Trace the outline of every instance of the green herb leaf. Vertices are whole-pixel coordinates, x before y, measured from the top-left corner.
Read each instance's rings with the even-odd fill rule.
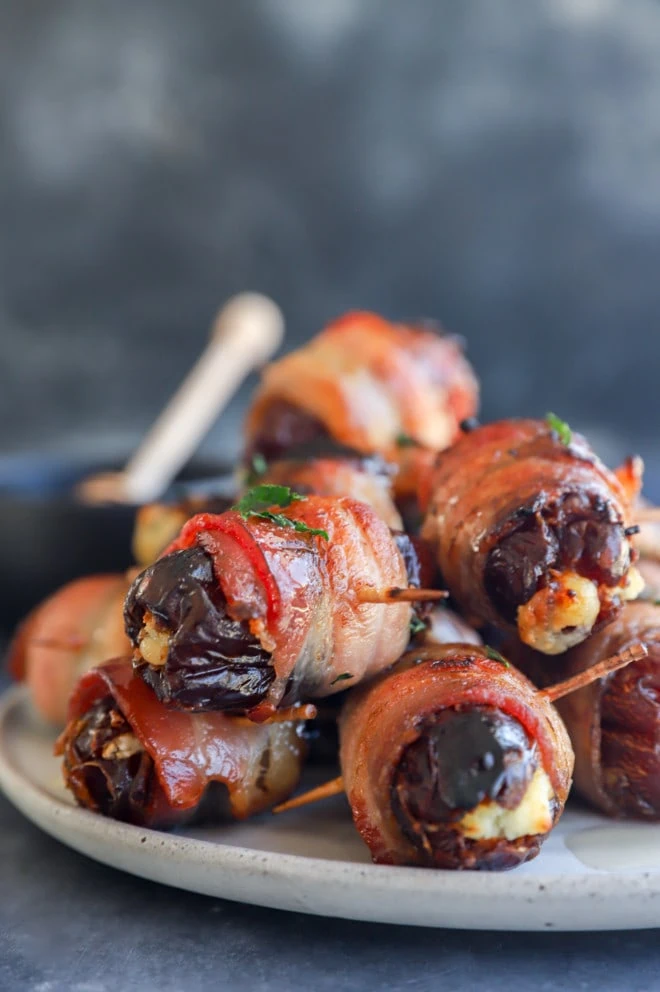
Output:
[[[511,667],[509,662],[496,650],[489,645],[485,645],[484,648],[486,654],[489,659],[496,661],[503,665],[507,668]]]
[[[410,628],[411,636],[415,636],[426,631],[427,627],[426,623],[414,614],[410,622]]]
[[[346,672],[337,676],[329,685],[333,686],[337,683],[355,678],[351,673]]]
[[[396,445],[401,448],[412,447],[418,446],[418,442],[414,438],[409,435],[405,433],[400,433],[396,438]]]
[[[556,434],[560,442],[566,446],[570,445],[572,438],[572,432],[570,427],[566,422],[562,420],[554,413],[548,412],[546,416],[546,422],[554,434]]]
[[[254,517],[269,521],[279,526],[293,529],[298,532],[322,537],[329,541],[328,531],[310,527],[301,521],[291,519],[281,514],[273,513],[270,507],[278,507],[285,508],[296,502],[300,501],[304,498],[286,486],[276,485],[261,485],[250,489],[232,509],[240,513],[243,518]]]
[[[258,485],[250,489],[232,509],[238,512],[243,516],[257,515],[273,506],[285,508],[303,498],[288,487],[280,485],[267,485]]]

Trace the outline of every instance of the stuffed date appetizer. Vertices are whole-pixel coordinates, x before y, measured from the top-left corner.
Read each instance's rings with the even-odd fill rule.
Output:
[[[427,645],[412,649],[385,675],[351,694],[339,719],[341,778],[333,791],[345,790],[357,829],[376,863],[448,869],[501,870],[513,868],[535,857],[563,811],[571,783],[573,756],[569,737],[553,704],[494,650],[468,644]],[[284,804],[284,810],[331,793],[326,786]]]
[[[411,541],[404,535],[394,535],[369,506],[351,499],[314,496],[303,498],[277,486],[256,487],[234,510],[217,516],[202,514],[189,521],[166,554],[136,578],[125,603],[126,631],[134,647],[136,670],[164,703],[185,709],[247,712],[257,720],[294,700],[324,697],[350,687],[390,666],[403,651],[409,640],[413,608],[405,599],[413,572],[420,566]]]
[[[9,650],[9,667],[13,677],[26,682],[35,709],[46,721],[62,726],[66,717],[68,699],[78,678],[87,670],[118,654],[125,654],[131,649],[123,626],[123,603],[131,582],[130,575],[102,574],[79,579],[64,586],[36,607],[20,625]]]
[[[600,810],[610,816],[660,820],[660,605],[639,601],[627,605],[610,625],[559,660],[561,677],[568,678],[591,669],[605,657],[620,652],[639,642],[646,646],[649,655],[622,669],[588,685],[558,701],[557,706],[570,735],[575,753],[575,791]],[[531,677],[542,678],[546,673],[539,658],[528,660]]]
[[[618,479],[595,456],[585,440],[551,415],[547,421],[508,420],[467,431],[451,449],[439,455],[430,483],[430,497],[423,535],[436,547],[438,564],[445,584],[470,621],[480,626],[487,622],[516,632],[523,642],[546,655],[557,655],[580,643],[615,618],[626,601],[636,598],[643,584],[633,564],[636,554],[631,540],[636,530],[631,515],[631,506]]]
[[[394,324],[370,312],[350,312],[334,321],[303,347],[266,367],[247,419],[246,432],[248,455],[258,452],[269,460],[283,456],[296,447],[330,438],[347,447],[366,454],[379,453],[398,463],[402,439],[436,452],[450,445],[458,434],[460,422],[476,413],[479,401],[477,380],[456,339],[425,328]]]
[[[297,784],[306,750],[301,734],[302,722],[297,719],[260,724],[221,713],[193,714],[167,710],[133,671],[130,657],[111,661],[85,674],[76,687],[69,705],[69,721],[58,742],[55,752],[62,756],[65,782],[80,806],[124,822],[154,828],[171,828],[198,818],[214,820],[243,819],[262,811],[287,797]]]
[[[344,454],[340,456],[312,457],[305,459],[283,459],[264,466],[258,480],[260,484],[269,484],[289,487],[299,495],[311,495],[347,497],[366,503],[393,530],[403,530],[401,517],[394,502],[393,483],[398,468],[378,456],[363,457]]]
[[[136,514],[132,540],[132,554],[138,566],[145,567],[154,562],[163,551],[176,537],[187,520],[201,512],[220,513],[230,508],[234,500],[220,496],[209,494],[191,496],[178,502],[149,503],[139,508]]]

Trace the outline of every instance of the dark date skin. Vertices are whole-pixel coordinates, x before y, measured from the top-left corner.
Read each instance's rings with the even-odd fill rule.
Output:
[[[214,574],[210,556],[202,548],[191,548],[165,556],[143,571],[133,584],[127,596],[124,613],[127,634],[138,653],[133,667],[164,704],[180,709],[199,712],[217,710],[240,713],[255,707],[265,699],[275,675],[271,657],[250,632],[247,623],[234,620],[228,615],[226,601]],[[139,656],[140,639],[147,616],[169,638],[165,664],[154,666]],[[411,539],[401,533],[396,539],[409,573],[411,584],[418,585],[424,572],[419,553]]]
[[[80,805],[114,819],[141,826],[152,826],[147,812],[152,803],[155,789],[160,789],[155,773],[153,761],[146,751],[140,749],[126,758],[110,757],[113,743],[125,735],[132,735],[132,729],[110,695],[99,701],[69,727],[64,736],[64,767],[67,784]]]
[[[247,455],[248,461],[257,453],[263,456],[268,463],[286,455],[290,457],[293,452],[302,454],[305,449],[312,447],[318,455],[322,450],[322,445],[330,440],[326,427],[323,423],[287,401],[281,400],[273,400],[259,432],[253,440]]]
[[[575,572],[600,584],[617,585],[630,563],[623,524],[613,518],[611,507],[584,494],[568,494],[555,504],[522,508],[505,526],[503,535],[489,554],[485,565],[485,586],[493,603],[504,618],[511,622],[515,621],[518,608],[528,602],[537,591],[548,583],[551,570]]]
[[[207,821],[218,822],[229,818],[228,794],[225,786],[217,782],[210,783],[200,803],[193,809],[182,811],[169,806],[157,776],[153,760],[136,742],[130,725],[112,697],[108,695],[95,703],[83,715],[68,726],[62,738],[62,751],[66,783],[80,806],[119,821],[154,829],[166,829],[190,823]],[[126,741],[126,735],[132,738],[138,750],[126,757],[122,757],[121,743]]]
[[[475,840],[462,836],[458,821],[485,800],[491,800],[507,810],[516,808],[523,798],[538,764],[536,747],[518,721],[493,708],[445,709],[422,724],[419,737],[404,751],[393,778],[391,789],[393,812],[404,834],[422,856],[425,863],[436,868],[453,868],[457,866],[487,870],[500,870],[515,866],[537,854],[540,844],[532,838],[522,838],[515,843],[500,839]]]
[[[270,656],[250,632],[246,623],[233,620],[228,614],[225,599],[214,575],[211,558],[202,548],[191,548],[168,555],[160,559],[138,576],[128,593],[125,606],[125,623],[128,636],[138,650],[146,615],[150,616],[158,629],[169,636],[166,663],[156,667],[139,658],[135,662],[135,670],[165,705],[189,711],[217,710],[243,712],[263,701],[275,676]]]
[[[418,588],[435,588],[438,577],[433,553],[428,544],[420,538],[411,536],[403,532],[392,532],[394,540],[403,559],[407,575],[408,585]],[[419,621],[425,623],[433,608],[433,602],[420,602],[413,604],[415,618]]]

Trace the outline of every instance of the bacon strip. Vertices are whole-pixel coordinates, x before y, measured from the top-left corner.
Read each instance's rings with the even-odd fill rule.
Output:
[[[432,449],[439,450],[450,444],[457,434],[460,422],[474,414],[478,406],[478,383],[456,340],[419,328],[390,323],[371,312],[350,312],[333,322],[305,346],[267,367],[246,423],[247,445],[253,449],[276,405],[284,403],[303,412],[323,427],[326,432],[341,443],[362,452],[389,452],[395,449],[397,437],[403,434]]]
[[[576,574],[596,583],[600,606],[594,631],[612,619],[632,592],[629,586],[635,572],[629,568],[636,555],[624,530],[632,521],[626,494],[617,478],[598,460],[582,436],[573,433],[570,444],[564,444],[544,421],[508,420],[482,427],[463,436],[450,450],[439,455],[431,484],[431,499],[422,535],[435,544],[441,574],[452,594],[475,623],[491,622],[503,627],[516,628],[516,612],[537,591],[558,584],[558,597],[563,575]],[[519,570],[518,584],[523,587],[518,601],[502,605],[503,594],[495,581],[488,578],[489,554],[498,553],[504,540],[520,539],[518,552],[507,551],[508,558],[498,564]],[[539,604],[538,627],[544,624],[544,604]],[[518,616],[518,627],[523,637],[522,619]]]
[[[300,493],[327,496],[349,497],[369,505],[392,530],[403,530],[401,517],[393,501],[393,476],[396,470],[377,458],[347,458],[312,458],[306,461],[284,460],[272,463],[264,475],[258,481],[262,483],[285,485]]]
[[[77,685],[69,704],[69,720],[73,721],[83,715],[93,704],[110,693],[138,739],[152,758],[164,797],[157,791],[153,801],[179,811],[193,809],[200,803],[210,782],[221,782],[227,787],[231,812],[235,818],[242,819],[261,811],[289,795],[298,781],[305,748],[298,735],[296,723],[253,724],[244,719],[219,713],[190,714],[165,708],[149,689],[133,672],[130,658],[112,660],[83,676]],[[149,811],[152,820],[165,820],[162,809]]]
[[[542,766],[551,781],[557,803],[555,822],[562,810],[570,786],[573,758],[567,734],[556,711],[516,669],[489,658],[483,648],[465,645],[428,646],[408,653],[389,675],[356,692],[349,701],[340,719],[340,757],[345,788],[356,826],[376,862],[395,864],[420,864],[419,853],[403,833],[392,810],[391,789],[395,770],[406,747],[416,740],[425,719],[445,709],[470,706],[494,707],[519,721],[538,747]]]
[[[386,524],[366,505],[352,499],[312,496],[278,512],[311,528],[327,531],[328,539],[293,530],[254,516],[244,519],[234,510],[218,516],[202,514],[188,522],[168,552],[201,545],[213,559],[214,569],[233,619],[249,620],[251,631],[272,656],[276,677],[269,691],[268,702],[277,707],[286,693],[288,698],[313,698],[333,694],[385,669],[399,657],[408,642],[412,610],[410,604],[371,604],[360,601],[360,589],[366,587],[382,589],[408,585],[405,563]]]
[[[660,608],[652,602],[629,603],[612,624],[561,658],[559,668],[553,670],[551,678],[541,659],[531,652],[519,659],[534,680],[546,685],[563,680],[588,669],[598,662],[639,642],[646,644],[650,655],[607,678],[592,683],[555,703],[569,731],[575,753],[575,788],[582,797],[610,816],[626,816],[660,820]]]
[[[65,721],[68,698],[78,677],[86,670],[115,655],[129,652],[130,644],[124,631],[122,614],[123,602],[130,583],[130,576],[110,574],[86,577],[67,584],[35,608],[21,624],[9,649],[9,664],[13,677],[27,682],[34,707],[45,720],[60,725]]]

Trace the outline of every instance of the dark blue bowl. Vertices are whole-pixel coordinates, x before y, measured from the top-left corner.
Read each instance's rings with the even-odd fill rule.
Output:
[[[90,505],[79,500],[73,492],[77,483],[91,474],[108,470],[111,466],[34,454],[0,458],[0,633],[6,635],[33,606],[68,581],[87,574],[123,571],[132,564],[131,541],[137,507],[117,504]],[[192,464],[179,478],[164,498],[175,499],[191,491],[219,489],[226,491],[228,470],[223,466]]]

